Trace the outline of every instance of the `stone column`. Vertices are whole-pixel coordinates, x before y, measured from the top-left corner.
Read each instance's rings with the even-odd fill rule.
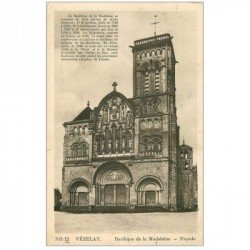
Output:
[[[73,197],[73,203],[71,204],[75,205],[76,203],[76,193],[74,192],[72,193]]]
[[[137,191],[137,204],[138,206],[141,205],[141,191]]]
[[[116,185],[113,185],[113,188],[114,192],[113,190],[114,194],[114,203],[116,206]]]
[[[159,191],[156,191],[156,204],[159,204]]]
[[[74,193],[75,199],[74,198],[75,202],[75,205],[79,206],[79,200],[78,193],[76,192]]]
[[[72,192],[70,192],[70,207],[72,205],[73,201],[72,202],[73,199],[72,195],[73,197]]]
[[[130,190],[129,185],[126,185],[126,204],[130,204]]]
[[[134,155],[137,156],[139,155],[139,118],[135,118],[135,128],[134,143]]]
[[[96,193],[95,186],[94,184],[92,187],[91,198],[89,206],[90,205],[95,205],[95,197]]]
[[[146,205],[145,202],[145,193],[147,192],[143,191],[142,194],[142,205],[145,206]]]
[[[101,202],[100,200],[100,205],[104,206],[104,185],[101,185],[100,188],[100,192],[101,200],[100,198]]]
[[[98,205],[101,205],[101,190],[100,185],[97,186],[98,198]]]

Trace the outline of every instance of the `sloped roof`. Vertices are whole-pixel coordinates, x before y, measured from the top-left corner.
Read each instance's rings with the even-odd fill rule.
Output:
[[[90,107],[86,107],[73,121],[77,121],[82,120],[90,119],[90,115],[92,110],[91,109]]]
[[[192,147],[186,144],[185,143],[184,141],[182,145],[180,145],[180,148],[185,149],[193,150],[192,149]]]

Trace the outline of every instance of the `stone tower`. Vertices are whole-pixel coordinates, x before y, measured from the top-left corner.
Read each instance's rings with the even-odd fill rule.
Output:
[[[144,158],[151,154],[146,141],[144,146],[143,140],[153,134],[157,134],[161,142],[161,157],[166,160],[166,166],[168,169],[169,182],[168,189],[169,208],[172,210],[177,210],[178,176],[178,168],[179,128],[177,124],[175,97],[175,67],[176,61],[172,41],[172,37],[168,34],[164,34],[135,41],[132,47],[133,57],[133,99],[135,110],[135,154],[143,154]],[[150,124],[159,121],[160,125],[158,129],[152,130]]]
[[[198,195],[197,188],[197,166],[193,166],[193,150],[190,146],[186,145],[184,141],[183,140],[183,144],[180,147],[180,156],[179,177],[179,193],[180,191],[179,200],[179,206],[180,210],[185,211],[193,210],[197,209],[197,199]]]

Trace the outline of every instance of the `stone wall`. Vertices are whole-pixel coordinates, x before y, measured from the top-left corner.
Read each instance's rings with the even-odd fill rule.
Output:
[[[159,180],[163,187],[160,193],[160,204],[166,208],[168,207],[168,165],[166,161],[156,161],[149,160],[147,161],[118,161],[124,164],[129,170],[132,176],[132,183],[130,187],[130,204],[137,205],[137,193],[136,188],[143,177],[154,177]],[[70,205],[70,198],[69,187],[72,182],[77,179],[82,178],[89,183],[91,188],[89,196],[90,200],[90,205],[95,205],[95,188],[93,182],[94,175],[98,168],[102,166],[102,163],[92,163],[92,165],[78,166],[65,167],[63,179],[64,179],[62,187],[62,206],[64,207]]]
[[[92,128],[91,124],[87,123],[76,123],[78,124],[71,125],[67,125],[66,128],[66,133],[64,137],[64,162],[66,161],[66,157],[71,157],[72,155],[72,153],[71,148],[74,143],[82,143],[86,142],[88,145],[88,161],[91,161],[92,157]],[[79,128],[88,128],[84,130]]]
[[[182,171],[181,178],[181,200],[180,209],[184,211],[196,210],[198,208],[197,203],[197,176],[196,171],[193,170],[195,169],[186,169]]]
[[[187,145],[183,142],[183,144],[179,147],[180,149],[180,155],[179,176],[180,180],[179,181],[179,190],[180,198],[179,196],[180,209],[185,211],[196,210],[198,207],[198,193],[197,188],[198,190],[197,181],[197,167],[192,165],[193,163],[193,151],[191,147]]]

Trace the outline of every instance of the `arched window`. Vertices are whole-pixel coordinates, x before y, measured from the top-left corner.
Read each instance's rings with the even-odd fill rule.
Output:
[[[84,129],[84,134],[88,134],[88,126],[85,126]]]
[[[161,151],[161,143],[159,139],[158,138],[154,138],[156,139],[153,139],[153,146],[152,144],[153,148],[153,152],[157,154],[159,154]]]
[[[155,70],[155,93],[159,93],[160,91],[160,71],[157,67]]]
[[[116,126],[114,123],[112,126],[111,136],[112,138],[112,144],[110,150],[112,149],[112,152],[115,153],[116,151],[115,152],[116,146],[116,137],[117,135],[116,130]]]
[[[117,151],[119,147],[119,143],[118,139],[116,139],[115,144],[115,150]]]
[[[88,155],[88,145],[85,143],[81,144],[74,144],[71,149],[72,149],[72,157],[87,157]]]
[[[143,141],[142,139],[141,146],[141,152],[143,153],[147,153],[150,149],[150,144],[148,139],[144,139]]]
[[[102,118],[101,113],[98,117],[98,122],[97,125],[98,123],[97,127],[99,131],[101,128],[101,122]]]
[[[78,131],[77,127],[74,127],[74,133],[77,134],[78,132]]]
[[[157,129],[160,127],[160,123],[158,118],[155,118],[154,121],[154,128]]]
[[[82,155],[85,157],[89,156],[88,155],[88,149],[85,144],[84,146],[83,144],[82,149]]]
[[[148,94],[149,92],[149,73],[148,69],[145,69],[144,82],[144,90],[145,94]]]
[[[124,127],[120,126],[118,132],[118,151],[119,153],[123,151],[122,148],[123,144],[122,146],[123,142],[123,128]]]
[[[105,130],[105,143],[104,148],[105,154],[109,154],[111,149],[111,142],[112,134],[110,128],[107,126]]]
[[[111,139],[108,139],[108,145],[107,143],[108,149],[107,151],[110,153],[112,148],[112,144],[111,141],[112,143]]]
[[[146,102],[144,108],[144,114],[149,114],[150,110],[149,109],[149,104],[150,103]]]
[[[130,136],[129,141],[129,148],[131,151],[133,147],[132,143],[133,144],[132,138]]]
[[[79,129],[79,133],[82,134],[83,133],[83,129],[80,125]]]
[[[160,101],[159,99],[154,99],[154,101],[153,99],[151,103],[152,107],[152,112],[157,113],[159,110],[158,109]]]
[[[148,121],[148,124],[147,128],[150,129],[152,128],[152,120],[150,118]]]
[[[143,139],[142,138],[140,145],[140,153],[142,156],[146,156],[153,157],[156,155],[162,154],[161,153],[162,150],[161,139],[157,137],[148,137]]]
[[[73,156],[78,156],[78,145],[74,145],[72,148],[72,156],[75,157]]]
[[[163,56],[164,58],[166,55],[166,49],[164,47],[161,52],[161,53]]]
[[[146,139],[146,141],[144,141],[143,145],[143,149],[146,153],[149,149],[149,143]]]
[[[124,152],[125,149],[125,138],[122,138],[122,148]]]
[[[140,124],[141,129],[143,130],[147,127],[145,127],[146,125],[145,120],[142,120]]]
[[[83,149],[80,145],[78,148],[78,156],[83,156]]]
[[[130,142],[131,136],[130,132],[126,132],[125,137],[125,152],[129,152],[130,148],[130,144],[129,146]]]
[[[105,137],[101,136],[99,138],[99,145],[97,146],[99,146],[98,150],[98,154],[102,154],[104,150],[104,138]]]

